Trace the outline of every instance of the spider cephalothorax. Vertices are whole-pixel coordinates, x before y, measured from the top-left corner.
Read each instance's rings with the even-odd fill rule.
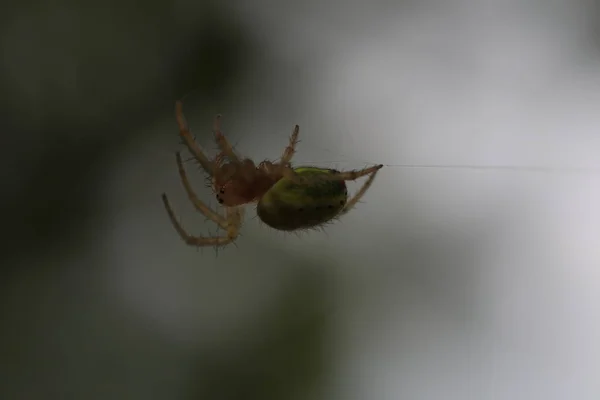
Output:
[[[214,135],[221,152],[212,160],[207,157],[191,135],[183,115],[182,104],[179,100],[176,104],[176,117],[183,142],[204,171],[208,174],[215,197],[223,209],[224,213],[212,210],[198,199],[189,182],[179,152],[176,156],[180,177],[189,198],[196,209],[227,232],[222,236],[193,236],[187,233],[178,221],[167,198],[166,193],[162,195],[165,208],[175,229],[187,244],[195,246],[219,246],[229,244],[237,238],[243,219],[243,205],[257,202],[257,214],[261,221],[276,230],[289,231],[317,228],[348,212],[368,190],[382,164],[360,170],[339,171],[311,166],[291,167],[291,162],[298,140],[299,128],[297,124],[279,162],[264,161],[256,165],[252,160],[238,156],[220,130],[220,115],[216,116],[214,123]],[[345,182],[369,175],[368,179],[354,196],[349,199]]]

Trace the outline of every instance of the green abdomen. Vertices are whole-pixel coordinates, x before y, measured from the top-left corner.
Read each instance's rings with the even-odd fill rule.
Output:
[[[257,207],[257,214],[264,223],[277,230],[288,231],[315,228],[332,220],[343,209],[348,197],[345,181],[322,181],[307,185],[298,185],[288,179],[282,178],[259,200]],[[336,170],[311,167],[298,167],[294,169],[297,174],[305,176],[336,173]]]

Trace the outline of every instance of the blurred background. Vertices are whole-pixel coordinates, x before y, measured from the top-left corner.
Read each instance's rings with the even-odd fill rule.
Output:
[[[47,2],[6,2],[1,13],[0,98],[2,102],[2,216],[0,315],[0,399],[356,399],[597,400],[600,396],[600,174],[562,173],[562,167],[598,168],[600,109],[600,4],[591,0],[475,1],[471,0],[282,2],[129,1]],[[197,250],[184,244],[170,225],[159,196],[166,191],[184,226],[193,234],[215,233],[216,227],[193,210],[179,181],[173,153],[181,149],[174,117],[174,102],[181,98],[192,131],[203,148],[211,149],[212,115],[223,113],[223,130],[242,154],[257,160],[279,158],[295,123],[301,126],[296,163],[343,169],[387,164],[357,209],[323,231],[286,235],[259,225],[251,206],[236,247]],[[543,165],[559,168],[555,172],[466,168],[404,168],[398,165]],[[186,164],[203,199],[216,205],[194,163]]]

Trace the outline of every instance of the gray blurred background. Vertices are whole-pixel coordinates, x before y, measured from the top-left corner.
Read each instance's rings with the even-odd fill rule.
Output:
[[[574,166],[597,169],[600,144],[600,4],[584,0],[475,1],[471,0],[287,2],[91,1],[79,4],[32,2],[5,2],[1,11],[2,204],[0,386],[0,399],[212,399],[509,400],[600,399],[600,174],[573,174],[475,169],[403,168],[398,164]],[[210,149],[212,115],[222,112],[224,131],[242,154],[258,160],[279,157],[295,124],[302,128],[296,162],[336,168],[359,168],[376,163],[387,164],[358,208],[324,231],[288,236],[259,225],[250,206],[238,246],[198,251],[183,244],[168,221],[159,196],[166,190],[186,229],[195,234],[215,233],[216,227],[194,212],[179,181],[173,154],[181,147],[174,118],[174,102],[184,96],[184,111],[200,145]],[[193,163],[187,164],[202,198],[215,204]]]

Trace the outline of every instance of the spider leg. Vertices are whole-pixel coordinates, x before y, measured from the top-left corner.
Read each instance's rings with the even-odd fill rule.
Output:
[[[176,159],[178,167],[180,177],[189,199],[197,210],[224,229],[226,229],[228,225],[227,219],[212,210],[203,203],[197,196],[192,188],[184,168],[181,156],[178,151],[176,154]]]
[[[215,156],[214,163],[217,168],[221,167],[221,165],[223,165],[225,158],[225,154],[222,152],[220,152]]]
[[[282,171],[283,176],[293,181],[298,184],[309,184],[320,181],[337,181],[341,180],[346,181],[353,181],[359,178],[376,172],[384,166],[381,164],[360,170],[343,171],[331,174],[321,174],[309,177],[299,176],[290,166],[283,166]]]
[[[215,139],[220,149],[222,154],[226,156],[230,161],[235,162],[240,162],[239,157],[235,153],[231,145],[220,130],[220,126],[221,114],[216,114],[214,121],[214,127],[213,127]]]
[[[204,154],[201,148],[195,141],[193,136],[190,132],[183,113],[183,105],[181,101],[176,101],[176,111],[175,109],[177,123],[180,131],[180,135],[189,150],[199,163],[204,170],[210,175],[214,175],[214,165]]]
[[[358,191],[358,192],[353,195],[346,203],[339,215],[345,214],[351,210],[355,205],[364,195],[368,190],[374,181],[378,171],[377,169],[370,174],[368,179],[364,183]]]
[[[289,144],[285,149],[283,154],[281,158],[281,164],[285,165],[289,164],[292,158],[296,151],[295,148],[299,141],[298,139],[299,131],[299,127],[300,126],[296,125],[292,134],[289,139]]]
[[[189,245],[198,247],[205,246],[223,246],[233,242],[237,238],[242,219],[243,212],[237,208],[227,209],[227,216],[229,222],[227,226],[227,236],[211,236],[207,237],[203,236],[194,236],[189,234],[182,226],[179,222],[168,200],[167,196],[163,193],[162,197],[164,205],[173,226],[184,242]]]
[[[239,236],[239,232],[243,221],[244,215],[244,207],[225,207],[228,224],[226,228],[227,236],[233,238],[232,241]]]
[[[326,180],[336,180],[353,181],[361,177],[372,174],[376,172],[384,166],[381,164],[375,166],[359,170],[343,171],[333,174],[325,174],[319,177],[319,179]]]

